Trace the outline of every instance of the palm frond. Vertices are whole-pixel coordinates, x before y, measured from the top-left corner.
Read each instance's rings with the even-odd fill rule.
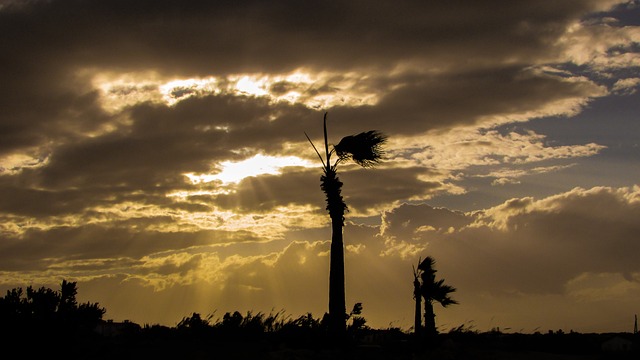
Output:
[[[322,163],[324,169],[325,168],[326,168],[324,161],[321,155],[309,137],[305,131],[304,133],[305,135],[311,145],[315,151]]]
[[[435,282],[431,288],[431,298],[436,301],[440,303],[444,307],[454,304],[458,304],[459,303],[448,295],[457,291],[454,287],[444,284],[444,279],[440,279],[439,281]]]
[[[451,305],[455,305],[459,303],[455,300],[448,297],[446,297],[438,301],[441,305],[441,306],[446,308],[447,307]]]
[[[378,164],[381,160],[384,154],[382,146],[387,141],[387,136],[375,130],[371,130],[357,134],[344,137],[334,148],[340,161],[351,159],[359,165],[363,167],[372,167]]]
[[[436,270],[435,269],[435,259],[430,256],[427,256],[426,258],[419,263],[418,269],[424,271],[422,272],[434,273],[438,271]]]

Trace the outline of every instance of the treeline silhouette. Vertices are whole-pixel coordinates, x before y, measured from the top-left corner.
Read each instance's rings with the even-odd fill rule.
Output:
[[[58,291],[43,287],[36,289],[31,286],[9,290],[0,300],[0,329],[4,335],[3,343],[23,350],[32,357],[49,355],[56,352],[63,352],[66,357],[91,359],[114,358],[194,358],[225,354],[225,358],[244,358],[274,353],[283,349],[290,349],[314,351],[343,350],[359,342],[373,331],[362,315],[362,304],[357,302],[346,318],[346,336],[338,349],[333,337],[329,336],[328,314],[318,319],[309,313],[295,318],[280,311],[274,313],[248,312],[244,315],[238,311],[225,313],[222,317],[214,320],[213,315],[203,316],[195,312],[179,321],[175,327],[147,324],[143,326],[127,321],[120,323],[102,320],[106,310],[97,303],[77,303],[77,283],[63,280]],[[394,333],[398,339],[405,335],[400,329],[390,329],[389,334]]]
[[[63,280],[59,292],[43,287],[36,289],[32,287],[11,289],[0,300],[0,323],[4,353],[29,358],[59,357],[69,359],[308,359],[436,359],[634,359],[638,358],[638,334],[625,333],[613,334],[582,334],[574,332],[565,333],[560,330],[534,334],[502,333],[498,328],[482,333],[469,326],[462,325],[445,333],[421,334],[396,328],[374,329],[368,326],[362,314],[363,306],[358,302],[346,317],[346,336],[340,345],[331,337],[327,314],[318,319],[309,313],[295,318],[281,311],[273,313],[227,312],[220,318],[214,319],[214,314],[204,317],[195,312],[179,321],[175,327],[147,324],[143,326],[130,322],[115,323],[103,320],[106,310],[97,303],[88,302],[80,304],[76,301],[77,283]],[[616,351],[603,351],[606,341]]]
[[[107,310],[100,307],[98,303],[88,303],[78,304],[76,299],[77,291],[77,283],[63,280],[58,291],[43,287],[35,289],[31,286],[26,288],[26,292],[21,288],[10,289],[5,296],[0,299],[0,312],[1,326],[12,334],[22,334],[27,332],[31,335],[55,333],[62,333],[69,334],[93,331]]]

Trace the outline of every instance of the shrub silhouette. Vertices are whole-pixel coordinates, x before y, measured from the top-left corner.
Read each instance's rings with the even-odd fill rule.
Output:
[[[98,303],[88,303],[78,304],[76,299],[77,291],[77,283],[63,280],[61,284],[61,291],[56,291],[43,287],[35,289],[31,286],[26,288],[26,292],[21,288],[15,288],[7,291],[6,295],[0,299],[0,316],[2,327],[13,334],[19,334],[27,331],[32,334],[49,335],[91,332],[102,319],[106,309],[100,307]]]

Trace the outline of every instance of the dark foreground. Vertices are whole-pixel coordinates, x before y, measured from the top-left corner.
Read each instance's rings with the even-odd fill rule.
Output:
[[[531,360],[535,359],[562,360],[640,359],[639,342],[640,335],[627,333],[611,334],[550,333],[544,334],[517,334],[462,332],[443,334],[431,339],[418,339],[413,335],[397,330],[364,330],[339,345],[316,333],[266,334],[238,334],[189,331],[178,331],[170,328],[155,327],[117,333],[73,335],[56,334],[43,337],[36,334],[4,337],[5,350],[26,358],[45,357],[59,357],[67,359],[212,359],[334,360],[386,359],[410,360],[470,359],[487,360]]]

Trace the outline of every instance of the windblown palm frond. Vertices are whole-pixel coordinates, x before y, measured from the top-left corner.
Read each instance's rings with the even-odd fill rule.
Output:
[[[375,130],[371,130],[354,135],[344,137],[338,144],[334,146],[337,155],[341,161],[351,159],[359,165],[363,167],[372,167],[379,163],[384,153],[382,147],[388,138],[383,134]]]
[[[441,279],[435,282],[430,290],[432,295],[432,299],[438,302],[444,307],[455,304],[459,303],[448,295],[456,291],[454,287],[444,284],[444,279]]]
[[[420,312],[418,300],[420,296],[424,299],[424,328],[428,336],[432,336],[438,333],[436,326],[433,302],[439,303],[444,307],[459,303],[449,295],[457,290],[453,286],[447,285],[443,279],[435,280],[436,271],[435,266],[435,259],[429,256],[423,260],[418,262],[417,272],[414,268],[414,295],[417,294],[416,300],[415,321],[416,334],[420,333]],[[420,276],[420,282],[415,276]]]
[[[452,299],[449,294],[456,292],[455,288],[445,283],[444,279],[435,280],[435,274],[437,271],[435,268],[435,260],[431,257],[427,257],[422,261],[420,262],[418,268],[422,282],[421,285],[421,291],[424,297],[429,301],[435,301],[439,303],[444,307],[447,307],[448,305],[457,304],[457,301]]]
[[[422,272],[433,273],[437,272],[437,270],[435,270],[435,259],[429,256],[428,255],[425,259],[420,262],[419,261],[418,269],[422,271]]]

